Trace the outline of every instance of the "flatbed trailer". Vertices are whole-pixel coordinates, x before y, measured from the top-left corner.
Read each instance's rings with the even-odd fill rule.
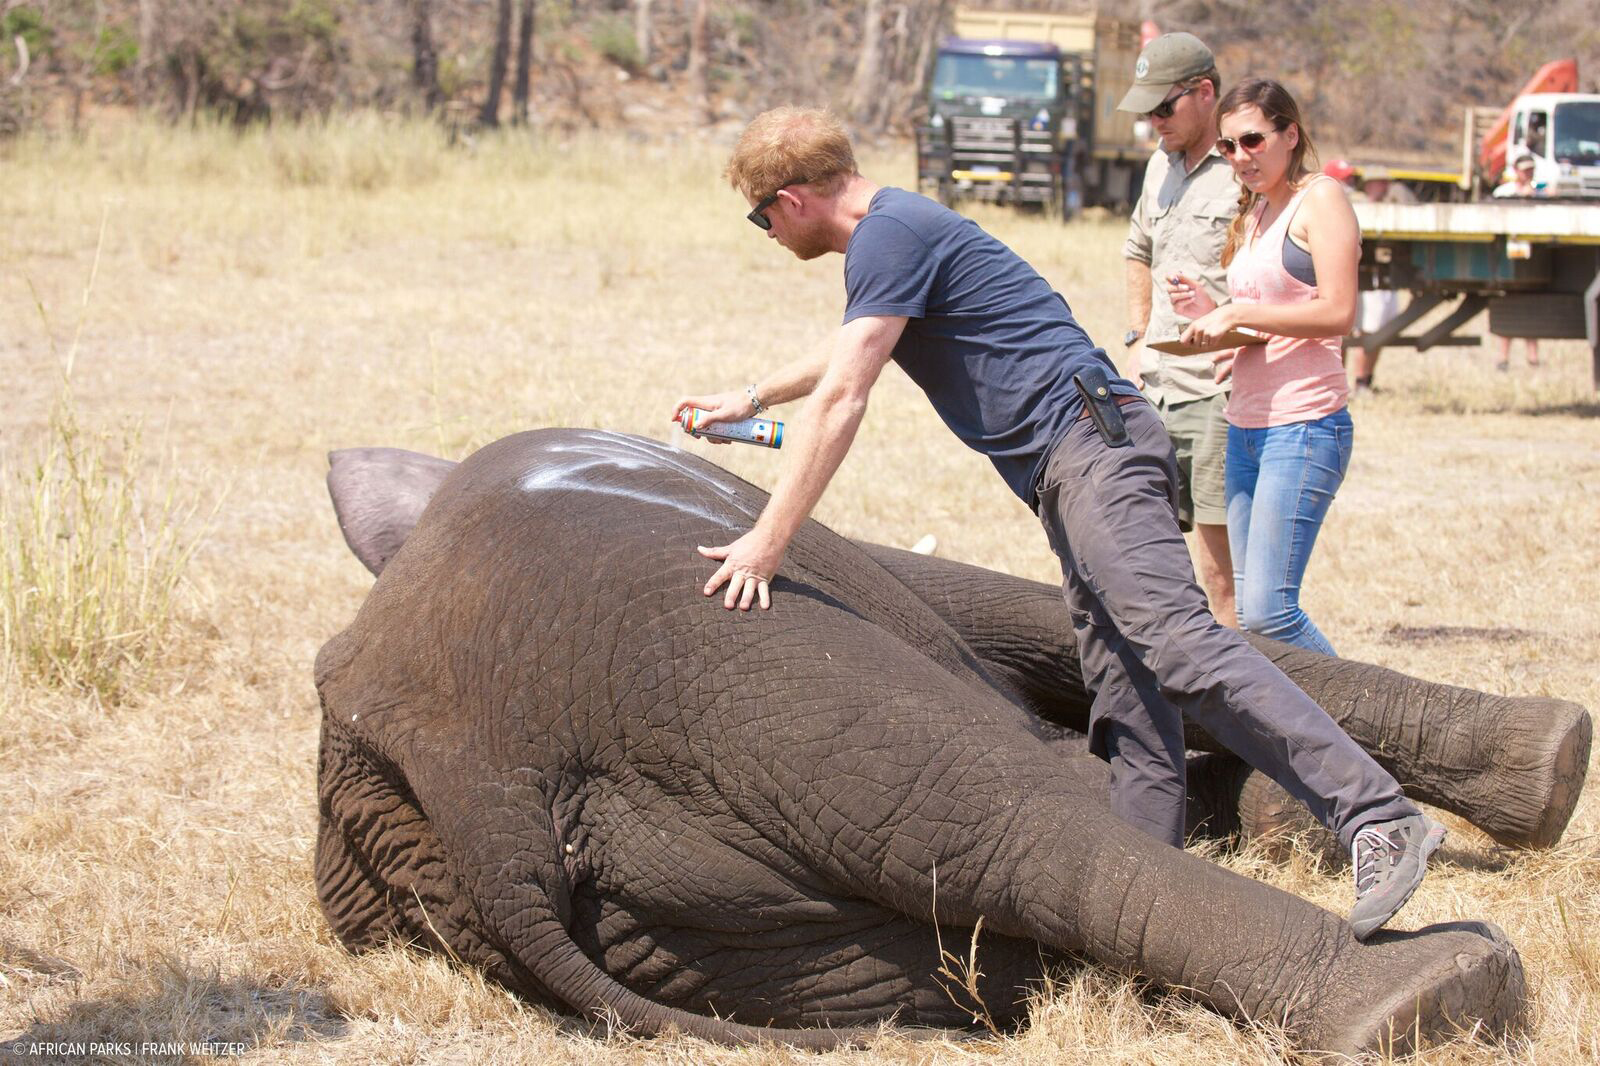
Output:
[[[1388,346],[1414,347],[1420,351],[1441,344],[1463,344],[1477,341],[1454,332],[1482,311],[1488,310],[1490,331],[1506,336],[1560,339],[1585,338],[1591,348],[1593,387],[1600,393],[1600,207],[1590,201],[1499,201],[1472,203],[1353,203],[1363,236],[1359,283],[1364,290],[1410,290],[1411,303],[1376,332],[1351,338],[1347,343],[1375,353]],[[1419,335],[1405,332],[1433,310],[1453,301],[1452,311]]]

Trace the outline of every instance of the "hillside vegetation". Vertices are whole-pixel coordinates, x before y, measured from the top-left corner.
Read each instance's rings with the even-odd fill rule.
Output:
[[[743,118],[777,102],[824,102],[840,108],[865,132],[905,133],[915,120],[932,41],[948,29],[955,0],[0,0],[0,135],[40,123],[75,126],[106,105],[135,106],[177,119],[212,110],[241,121],[323,114],[336,109],[437,110],[453,128],[525,121],[537,127],[610,127],[654,133]],[[1323,144],[1449,154],[1457,145],[1463,106],[1505,104],[1539,65],[1554,57],[1577,56],[1585,89],[1600,86],[1600,31],[1591,0],[1513,4],[1490,0],[1282,0],[1268,5],[1225,0],[1104,0],[1099,11],[1198,33],[1217,50],[1225,78],[1255,74],[1282,77],[1297,91]],[[978,6],[1084,11],[1087,3],[979,0]]]

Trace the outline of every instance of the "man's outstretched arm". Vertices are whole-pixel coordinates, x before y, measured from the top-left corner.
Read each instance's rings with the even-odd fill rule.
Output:
[[[752,384],[763,407],[773,407],[810,395],[817,385],[838,345],[838,334],[832,334],[811,353],[770,372]],[[670,419],[677,423],[685,408],[694,407],[709,412],[702,424],[744,419],[757,414],[746,390],[738,389],[725,392],[684,397],[676,402]],[[707,438],[714,443],[725,444],[725,440]]]
[[[904,329],[906,318],[867,316],[848,322],[838,330],[833,351],[801,414],[802,431],[795,434],[776,488],[752,530],[729,545],[699,548],[700,554],[723,563],[702,590],[709,597],[726,582],[725,607],[748,610],[754,600],[764,609],[770,607],[769,588],[792,538],[807,518],[848,451],[867,408],[867,398]]]

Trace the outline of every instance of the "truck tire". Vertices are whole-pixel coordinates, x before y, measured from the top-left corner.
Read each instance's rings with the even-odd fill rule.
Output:
[[[1540,339],[1565,339],[1586,337],[1582,293],[1516,293],[1492,299],[1489,303],[1489,330],[1499,336]]]

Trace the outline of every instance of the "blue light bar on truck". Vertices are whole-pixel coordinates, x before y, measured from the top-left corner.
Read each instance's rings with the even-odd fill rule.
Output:
[[[995,39],[974,39],[946,37],[941,46],[941,52],[949,54],[962,54],[1032,58],[1058,58],[1061,54],[1059,47],[1049,43]]]

